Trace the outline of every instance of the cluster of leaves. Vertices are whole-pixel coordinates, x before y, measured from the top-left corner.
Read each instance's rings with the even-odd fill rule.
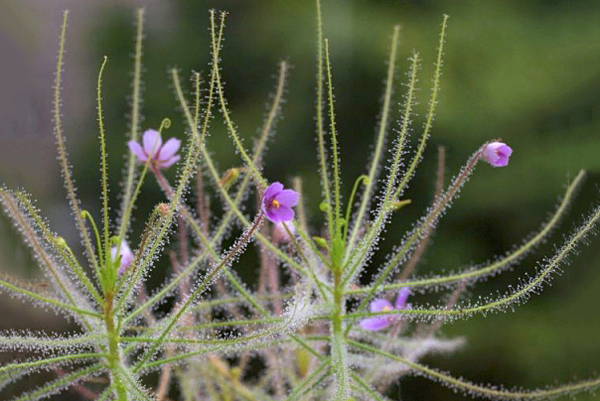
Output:
[[[11,398],[19,401],[41,399],[71,388],[85,398],[101,400],[277,400],[348,399],[385,400],[389,385],[405,374],[421,374],[469,394],[497,399],[541,399],[597,388],[600,378],[539,390],[511,390],[471,383],[424,365],[418,361],[428,353],[454,350],[462,341],[441,339],[436,333],[445,321],[506,309],[523,302],[554,274],[600,219],[600,209],[596,209],[587,220],[534,274],[498,297],[471,301],[460,298],[467,287],[510,268],[544,239],[560,219],[584,175],[580,173],[570,186],[557,210],[539,232],[514,251],[488,265],[471,267],[445,276],[415,277],[415,268],[437,223],[489,149],[487,143],[475,152],[445,190],[443,180],[443,152],[440,157],[435,201],[367,283],[360,282],[393,214],[410,202],[402,197],[424,153],[430,134],[438,96],[447,16],[443,20],[426,123],[410,160],[407,145],[421,56],[413,54],[401,110],[403,114],[394,131],[391,119],[399,28],[394,30],[380,120],[368,172],[357,179],[346,203],[341,196],[339,140],[335,122],[332,70],[327,40],[322,37],[320,7],[318,13],[317,137],[325,226],[318,236],[308,226],[301,201],[293,223],[273,225],[264,222],[260,199],[268,183],[261,171],[265,148],[280,113],[288,66],[281,62],[275,93],[252,152],[245,148],[228,109],[219,63],[223,37],[225,13],[210,12],[212,66],[205,83],[198,72],[193,74],[192,101],[185,96],[177,69],[171,72],[175,92],[189,130],[176,182],[170,183],[159,169],[173,162],[145,157],[140,169],[135,152],[129,153],[117,222],[110,222],[101,83],[106,58],[99,73],[97,98],[101,162],[101,223],[98,228],[89,212],[81,209],[67,155],[61,120],[60,99],[67,13],[63,22],[55,87],[54,112],[58,153],[68,197],[85,252],[78,256],[62,237],[51,230],[27,193],[0,189],[0,201],[32,251],[49,281],[44,287],[4,276],[0,281],[1,289],[72,318],[80,326],[77,333],[4,332],[0,340],[1,351],[31,354],[0,367],[0,391],[47,371],[55,375],[43,385]],[[244,168],[219,171],[207,146],[214,110],[218,108]],[[151,174],[165,194],[165,201],[155,206],[138,240],[132,238],[131,222],[143,182]],[[130,141],[138,141],[141,120],[140,99],[143,11],[138,12]],[[435,306],[372,308],[385,297],[407,292],[447,292]],[[250,266],[260,279],[252,290],[237,275],[232,265],[251,242],[255,242],[259,260]],[[171,236],[177,238],[177,246],[166,250],[171,262],[171,273],[159,288],[148,293],[146,283]],[[365,329],[360,323],[375,318],[386,321],[384,330]],[[133,245],[133,255],[124,270],[122,252],[127,242]],[[186,196],[194,178],[197,190],[195,206]],[[302,195],[302,180],[294,179],[293,189]],[[159,132],[170,127],[169,119],[164,120]],[[211,203],[209,193],[218,198]]]

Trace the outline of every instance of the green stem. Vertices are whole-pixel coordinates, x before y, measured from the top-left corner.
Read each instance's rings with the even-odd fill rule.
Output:
[[[333,266],[334,289],[333,298],[333,309],[331,319],[331,342],[332,364],[333,370],[336,377],[336,382],[335,401],[345,400],[348,394],[349,382],[349,373],[347,369],[345,342],[345,336],[343,324],[344,318],[344,289],[342,281],[342,271],[341,266]]]
[[[117,394],[117,401],[127,401],[127,391],[125,386],[121,379],[120,370],[123,369],[121,362],[121,357],[119,347],[120,340],[118,331],[114,321],[115,315],[115,310],[113,306],[114,295],[111,290],[105,294],[106,300],[104,311],[104,318],[109,347],[107,357],[108,363],[108,367],[111,373],[111,380]]]

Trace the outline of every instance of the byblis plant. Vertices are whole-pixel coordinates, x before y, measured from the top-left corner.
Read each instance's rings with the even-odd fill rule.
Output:
[[[80,204],[68,159],[62,125],[60,104],[67,17],[64,13],[54,94],[55,134],[64,183],[85,253],[78,255],[61,236],[51,230],[27,193],[0,189],[0,199],[6,213],[30,247],[51,285],[43,289],[5,275],[0,281],[1,289],[72,318],[79,325],[78,333],[3,332],[0,343],[3,352],[28,351],[31,357],[11,361],[0,368],[0,391],[47,370],[55,377],[38,387],[2,398],[21,401],[43,399],[70,388],[84,398],[102,400],[387,400],[386,389],[407,373],[424,375],[470,395],[498,399],[545,399],[598,388],[600,378],[538,390],[510,390],[472,383],[419,363],[424,354],[452,351],[463,342],[437,337],[438,330],[448,319],[467,318],[511,307],[524,301],[555,273],[577,246],[592,231],[600,216],[597,208],[586,221],[535,274],[499,297],[472,302],[460,300],[465,289],[514,265],[541,242],[557,224],[584,175],[580,172],[572,182],[556,212],[537,234],[511,253],[485,266],[476,266],[445,276],[417,277],[414,269],[439,219],[457,196],[481,159],[496,167],[507,166],[513,149],[498,140],[485,143],[472,155],[445,190],[442,173],[438,174],[438,190],[432,206],[402,239],[367,285],[361,282],[361,275],[369,268],[390,218],[410,201],[402,197],[425,151],[436,109],[447,20],[443,20],[426,122],[411,159],[407,143],[416,97],[416,75],[422,61],[418,53],[413,54],[399,121],[394,131],[391,119],[399,28],[394,29],[380,120],[368,170],[355,181],[349,199],[342,198],[340,142],[335,120],[332,70],[328,41],[323,38],[318,0],[317,112],[316,127],[324,229],[318,232],[308,226],[302,198],[302,179],[295,178],[291,189],[286,189],[276,176],[270,185],[262,170],[266,143],[275,130],[289,67],[282,61],[273,100],[253,149],[246,149],[228,109],[220,64],[225,15],[210,11],[212,64],[205,81],[195,72],[191,99],[186,98],[177,69],[170,72],[187,128],[185,145],[177,138],[161,139],[171,120],[165,118],[158,130],[146,129],[140,143],[140,98],[143,10],[138,12],[129,151],[117,222],[109,218],[109,188],[101,87],[106,58],[100,70],[97,86],[102,206],[99,225]],[[218,169],[209,150],[209,133],[216,108],[223,116],[227,130],[244,166],[223,172]],[[164,193],[164,201],[154,207],[139,238],[132,233],[131,222],[144,182],[151,175]],[[256,272],[257,282],[250,285],[241,281],[232,266],[250,243],[256,247],[259,258],[253,266],[244,260],[244,268]],[[145,284],[164,250],[171,261],[171,272],[159,288],[149,292]],[[413,292],[450,290],[449,296],[430,308],[408,303]],[[169,182],[162,170],[178,168],[177,180]],[[214,189],[219,201],[209,205],[206,184]],[[185,197],[195,179],[197,204]],[[171,237],[176,237],[178,246],[166,247]],[[396,134],[386,148],[390,131]],[[252,205],[250,193],[257,195]]]

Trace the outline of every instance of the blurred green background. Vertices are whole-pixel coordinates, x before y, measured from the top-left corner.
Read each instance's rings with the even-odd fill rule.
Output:
[[[407,59],[416,49],[424,60],[420,73],[418,116],[413,120],[414,136],[420,134],[424,120],[442,15],[450,15],[438,112],[425,158],[407,193],[413,203],[395,216],[381,251],[389,249],[427,208],[433,193],[437,145],[447,149],[446,182],[450,180],[471,153],[491,138],[502,138],[515,150],[509,166],[498,170],[482,164],[442,221],[419,268],[419,273],[449,271],[495,258],[520,244],[548,218],[566,184],[582,167],[590,173],[568,216],[546,244],[511,271],[474,288],[473,295],[502,292],[534,269],[538,261],[549,255],[599,202],[600,162],[600,3],[596,1],[461,1],[323,0],[324,31],[331,43],[338,125],[341,141],[343,176],[347,194],[356,177],[364,172],[371,154],[393,25],[401,24],[398,84],[406,81]],[[248,145],[262,123],[267,100],[273,91],[278,62],[285,59],[292,65],[282,117],[265,161],[266,178],[290,183],[293,176],[302,176],[307,191],[302,196],[311,212],[311,223],[317,233],[322,222],[318,184],[314,117],[315,93],[315,6],[312,1],[114,1],[84,5],[71,1],[56,0],[41,8],[37,1],[0,4],[0,51],[17,56],[0,59],[3,89],[0,106],[0,178],[11,187],[26,186],[59,233],[77,242],[56,166],[49,109],[53,66],[62,8],[73,8],[68,36],[64,103],[68,145],[85,208],[98,211],[99,180],[94,101],[95,78],[104,54],[110,57],[104,79],[104,102],[114,200],[124,159],[131,78],[135,8],[145,6],[144,84],[143,129],[157,127],[165,116],[175,122],[168,134],[183,138],[183,125],[167,71],[177,66],[185,80],[193,70],[209,74],[208,8],[229,11],[221,62],[232,114]],[[441,332],[448,337],[464,336],[467,345],[454,354],[428,357],[424,362],[476,382],[531,388],[597,375],[600,367],[600,281],[599,240],[595,237],[544,291],[514,311],[448,324]],[[35,278],[32,259],[3,219],[0,267],[10,272]],[[466,398],[423,378],[405,378],[389,396],[404,400],[457,400]],[[40,327],[65,328],[63,321],[1,296],[0,308],[15,318],[2,320],[1,328],[29,327],[27,320],[46,318]],[[222,169],[241,165],[217,115],[208,142]],[[149,209],[161,196],[150,180],[139,213]],[[415,296],[412,304],[433,301],[431,297]],[[397,86],[396,101],[402,100],[403,87]],[[385,258],[383,252],[374,259],[374,267]],[[597,399],[583,394],[580,400]]]

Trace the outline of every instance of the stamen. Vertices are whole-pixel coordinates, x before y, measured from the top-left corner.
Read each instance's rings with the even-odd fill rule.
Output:
[[[279,208],[280,206],[280,202],[278,200],[274,199],[273,199],[271,203],[274,208]]]

